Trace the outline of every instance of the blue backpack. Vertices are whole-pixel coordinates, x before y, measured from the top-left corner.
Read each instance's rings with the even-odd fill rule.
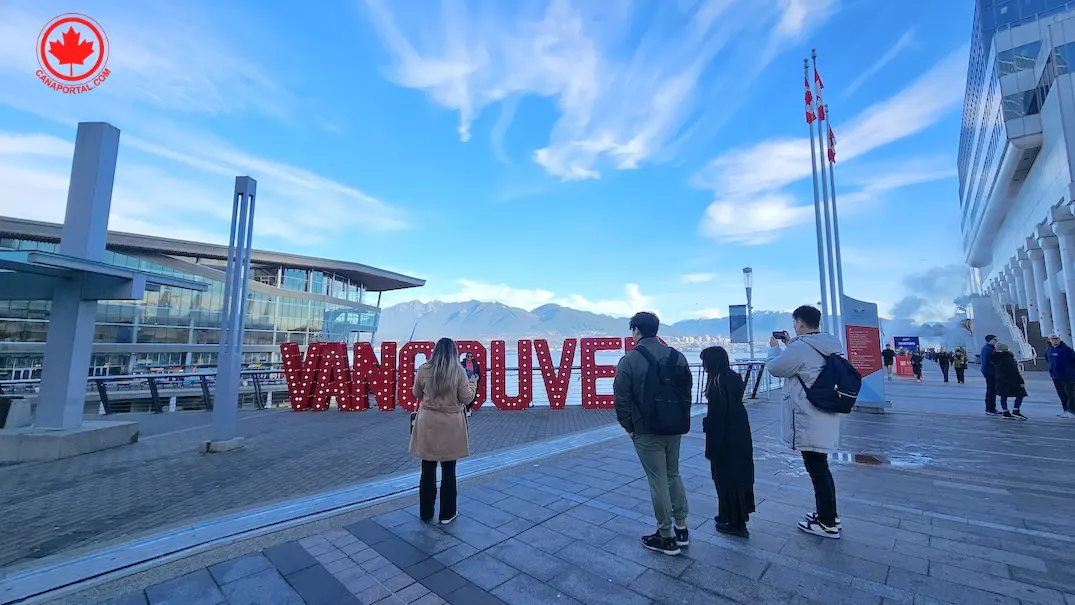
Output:
[[[803,342],[812,348],[825,359],[825,365],[812,385],[807,386],[800,376],[796,376],[802,386],[808,400],[818,409],[824,412],[846,414],[852,411],[861,388],[862,379],[861,375],[846,358],[839,354],[826,355],[804,340]]]

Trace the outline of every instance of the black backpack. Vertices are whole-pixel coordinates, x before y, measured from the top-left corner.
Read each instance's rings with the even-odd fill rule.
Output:
[[[683,355],[671,347],[669,355],[662,363],[658,363],[651,353],[643,347],[634,348],[646,359],[650,366],[646,371],[640,410],[644,426],[653,434],[662,435],[682,435],[690,432],[691,418],[691,386],[692,378],[688,366],[678,364]]]
[[[839,354],[825,355],[804,340],[803,342],[820,354],[826,361],[825,365],[812,385],[808,387],[800,376],[796,376],[803,388],[807,398],[817,409],[829,413],[837,413],[846,414],[852,411],[861,388],[862,379],[860,374],[845,357]]]

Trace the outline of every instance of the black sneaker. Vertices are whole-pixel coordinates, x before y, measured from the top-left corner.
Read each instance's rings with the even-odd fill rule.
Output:
[[[716,521],[716,530],[719,532],[724,534],[742,538],[749,538],[749,533],[745,524],[735,525],[719,521]]]
[[[1013,419],[1014,417],[1009,410],[1004,410],[1002,414],[1005,419]]]
[[[1027,418],[1023,415],[1019,409],[1017,409],[1012,412],[1012,416],[1016,419],[1021,420],[1027,420]]]
[[[646,536],[642,538],[642,545],[647,549],[665,554],[671,556],[679,555],[681,551],[677,543],[676,538],[665,538],[658,533],[652,535]]]
[[[986,413],[987,415],[996,417],[997,416],[1002,416],[1002,413],[998,411],[994,410],[987,410]]]
[[[805,520],[816,520],[818,517],[816,512],[812,513],[805,514]],[[838,515],[835,518],[835,525],[838,530],[842,530],[842,524],[840,519]]]
[[[683,547],[689,546],[689,532],[688,528],[684,527],[685,528],[674,527],[675,539],[678,546]]]

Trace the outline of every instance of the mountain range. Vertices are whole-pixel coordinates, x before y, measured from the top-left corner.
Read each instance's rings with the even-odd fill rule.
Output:
[[[474,301],[454,303],[409,301],[382,309],[376,341],[434,340],[443,337],[484,341],[499,339],[508,341],[543,338],[557,345],[563,338],[598,336],[624,336],[628,334],[628,318],[607,316],[553,304],[547,304],[529,311],[495,302]],[[725,318],[688,319],[660,327],[660,335],[677,346],[706,345],[728,339],[729,319]],[[956,322],[954,318],[947,322],[920,325],[910,319],[882,319],[882,329],[886,335],[903,335],[945,339],[946,334],[952,331]],[[792,330],[791,312],[754,310],[754,335],[757,342],[765,342],[774,330]]]

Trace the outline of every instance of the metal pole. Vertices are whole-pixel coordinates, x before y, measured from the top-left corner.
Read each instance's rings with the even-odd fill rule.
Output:
[[[251,244],[252,240],[256,181],[249,177],[236,177],[229,251],[224,286],[224,306],[221,312],[221,339],[218,351],[218,357],[211,436],[212,441],[207,446],[208,451],[221,451],[237,447],[236,424],[244,326]]]
[[[842,309],[842,305],[845,295],[842,267],[842,259],[839,224],[834,179],[834,161],[829,161],[829,177],[832,206],[832,221],[834,233],[837,284],[838,294]],[[824,104],[827,121],[831,129],[831,116],[828,105]],[[846,348],[846,334],[842,334],[841,340]],[[843,319],[841,314],[841,328]]]
[[[823,314],[828,308],[825,283],[826,279],[825,268],[825,257],[822,240],[822,219],[819,193],[817,163],[813,125],[808,123],[808,129],[810,133],[811,155],[813,179],[814,207],[815,211],[816,233],[817,250],[819,271],[820,302]],[[809,83],[809,60],[804,58],[804,80]]]
[[[750,359],[753,360],[755,357],[755,348],[752,325],[752,287],[746,287],[747,305],[747,323]]]
[[[830,208],[828,192],[828,184],[824,177],[824,167],[826,160],[826,136],[822,129],[824,108],[821,103],[817,103],[818,110],[817,119],[818,142],[822,169],[821,174],[822,198],[824,210],[825,232],[827,264],[827,274],[829,278],[829,284],[830,307],[826,314],[829,318],[827,331],[839,339],[840,335],[839,319],[840,315],[839,304],[836,293],[833,246]],[[815,92],[815,100],[820,101],[821,89],[817,86],[816,77],[814,82]],[[812,50],[812,57],[816,76],[816,50]]]

